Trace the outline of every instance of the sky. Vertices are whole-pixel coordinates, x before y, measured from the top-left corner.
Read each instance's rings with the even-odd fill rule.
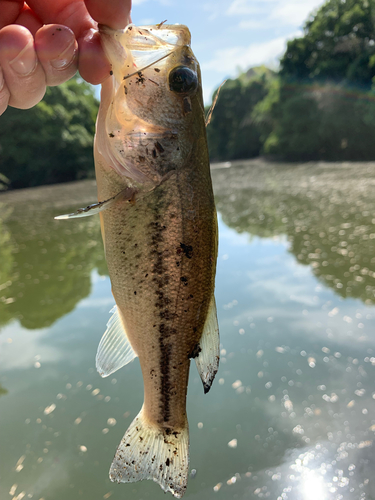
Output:
[[[212,94],[225,78],[234,78],[249,67],[264,64],[277,69],[280,56],[285,52],[286,41],[302,35],[302,28],[310,13],[323,4],[325,0],[157,0],[133,0],[132,18],[135,25],[157,24],[165,20],[170,24],[178,23],[188,25],[192,35],[192,48],[201,66],[205,103],[210,103]]]

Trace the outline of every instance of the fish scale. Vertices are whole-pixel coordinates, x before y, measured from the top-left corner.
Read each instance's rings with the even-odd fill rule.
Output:
[[[179,174],[171,178],[133,206],[125,202],[105,211],[102,215],[105,231],[106,257],[111,278],[113,295],[121,312],[127,334],[131,344],[140,359],[145,387],[145,414],[156,421],[172,427],[184,425],[186,412],[185,406],[190,354],[199,341],[207,314],[209,303],[213,290],[213,276],[215,270],[210,258],[214,253],[216,225],[211,213],[204,213],[204,205],[200,203],[201,211],[198,218],[184,217],[195,203],[181,197],[180,192],[186,184],[185,175]],[[165,412],[176,415],[165,420]],[[192,255],[182,249],[190,246]],[[207,204],[207,210],[212,213],[212,204]],[[202,185],[201,179],[197,177],[196,183]],[[107,197],[113,194],[105,190]]]

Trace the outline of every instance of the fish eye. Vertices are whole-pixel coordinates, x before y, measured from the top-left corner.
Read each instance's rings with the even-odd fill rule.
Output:
[[[192,93],[196,91],[198,87],[198,78],[196,72],[187,67],[183,66],[179,66],[170,71],[169,77],[169,87],[171,91],[178,93],[184,94],[188,94]]]

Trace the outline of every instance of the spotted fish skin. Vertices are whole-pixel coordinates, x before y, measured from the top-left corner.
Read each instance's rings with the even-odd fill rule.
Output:
[[[95,163],[99,200],[113,199],[119,192],[133,190],[133,195],[119,200],[100,213],[102,232],[113,295],[117,305],[118,322],[141,365],[144,384],[144,406],[123,437],[110,470],[110,478],[121,483],[153,478],[164,489],[181,498],[186,489],[188,470],[188,432],[186,401],[190,360],[196,358],[206,393],[211,385],[218,366],[218,327],[207,327],[210,318],[215,326],[216,316],[213,299],[217,253],[217,221],[211,181],[200,78],[199,66],[190,48],[190,33],[185,26],[164,26],[160,27],[130,27],[119,33],[102,27],[103,44],[112,63],[114,76],[103,84],[95,147]],[[197,78],[196,89],[193,84],[188,92],[175,92],[172,88],[170,73],[180,67],[189,69]],[[160,54],[168,54],[164,59],[131,76],[140,63],[132,53],[139,53],[143,42],[149,52],[149,45],[155,48],[141,62],[157,60]],[[212,352],[202,352],[204,334],[207,338]],[[165,48],[169,36],[174,41]],[[157,45],[159,36],[162,41],[160,51]]]

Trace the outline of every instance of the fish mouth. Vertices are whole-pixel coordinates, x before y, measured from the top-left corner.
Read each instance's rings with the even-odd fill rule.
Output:
[[[141,50],[157,45],[161,46],[166,44],[171,46],[180,47],[186,45],[190,45],[191,41],[191,35],[187,26],[178,24],[170,25],[166,24],[158,25],[137,26],[133,24],[127,25],[124,29],[118,30],[113,29],[103,24],[99,24],[98,29],[100,34],[106,36],[112,36],[119,39],[126,34],[127,38],[126,44],[133,50],[137,48]]]
[[[191,36],[189,29],[184,25],[158,25],[142,26],[138,27],[133,24],[129,24],[126,28],[119,30],[115,30],[104,25],[98,26],[101,37],[102,45],[107,57],[112,64],[113,69],[117,68],[118,73],[114,70],[115,77],[117,81],[121,81],[125,75],[126,78],[135,72],[148,67],[167,58],[172,54],[190,46]]]

